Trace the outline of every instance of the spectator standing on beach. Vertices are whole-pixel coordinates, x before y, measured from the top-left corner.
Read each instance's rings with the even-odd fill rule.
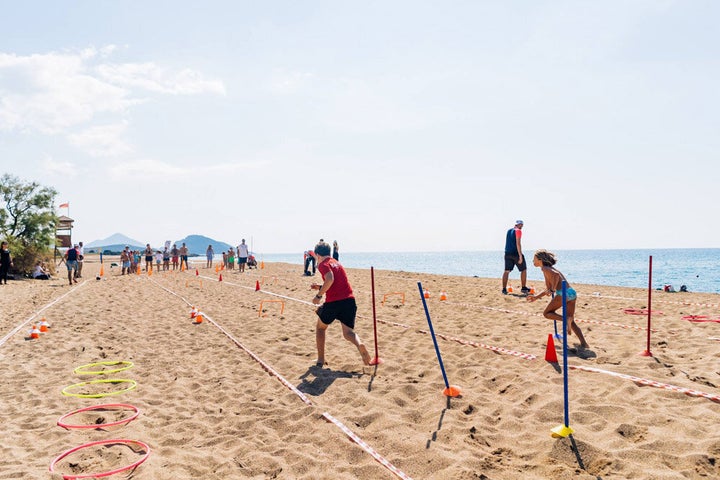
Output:
[[[158,272],[162,269],[161,268],[163,257],[162,251],[158,250],[157,250],[155,254],[156,269]]]
[[[335,319],[341,321],[343,337],[352,344],[356,346],[361,355],[364,365],[370,365],[370,355],[359,337],[354,330],[357,307],[354,296],[345,271],[341,264],[332,258],[330,246],[323,242],[316,245],[314,252],[317,258],[319,270],[323,280],[323,284],[312,283],[311,289],[319,291],[311,302],[318,306],[325,294],[325,302],[316,311],[318,318],[316,325],[316,344],[318,356],[315,366],[322,367],[325,363],[325,346],[326,330]]]
[[[78,266],[78,246],[76,243],[73,247],[68,249],[65,254],[64,258],[68,273],[68,277],[69,285],[73,286],[73,282],[77,283],[75,276]]]
[[[163,264],[163,271],[168,271],[170,267],[170,253],[166,244],[162,254]]]
[[[316,271],[316,261],[315,254],[312,250],[308,250],[304,252],[304,275],[307,276],[315,275]],[[312,263],[312,273],[310,273],[310,268],[309,268]]]
[[[533,262],[534,266],[540,267],[544,276],[546,289],[536,295],[528,295],[527,301],[533,302],[545,295],[553,296],[542,314],[546,318],[558,321],[563,321],[563,316],[555,312],[562,307],[562,282],[566,281],[566,301],[567,335],[569,336],[574,332],[577,336],[580,343],[580,348],[584,349],[589,347],[580,328],[574,321],[574,313],[576,305],[577,294],[575,290],[571,287],[562,273],[553,266],[556,264],[556,256],[552,253],[545,250],[539,250],[534,253]]]
[[[173,270],[176,270],[178,268],[179,256],[179,250],[176,245],[177,244],[173,244],[173,246],[170,253],[171,253],[172,260]]]
[[[212,245],[209,245],[206,251],[206,268],[211,268],[213,264],[213,261],[214,253]]]
[[[121,275],[130,274],[131,262],[132,253],[130,251],[127,245],[123,251],[122,251],[120,256],[121,268]]]
[[[188,262],[188,249],[185,242],[183,242],[182,245],[179,250],[180,258],[180,268],[182,271],[183,267],[183,263],[185,269],[189,269]]]
[[[146,271],[148,272],[152,269],[153,257],[153,250],[148,242],[144,251],[146,266]]]
[[[339,250],[338,243],[335,239],[335,241],[333,241],[333,245],[332,256],[334,260],[339,261]]]
[[[527,267],[521,245],[522,229],[525,223],[521,220],[516,220],[515,226],[507,231],[504,257],[505,269],[502,278],[502,293],[507,295],[507,286],[510,273],[516,265],[521,275],[521,293],[526,294],[531,290],[526,286],[527,278]]]
[[[76,274],[76,278],[82,278],[82,272],[84,261],[84,246],[82,240],[78,245],[78,268]]]
[[[0,284],[7,284],[7,278],[10,267],[13,266],[13,263],[10,250],[9,249],[9,245],[7,241],[3,241],[0,245]]]
[[[248,262],[249,252],[245,239],[241,239],[241,244],[237,246],[238,264],[238,268],[241,274],[245,271],[245,266]]]
[[[228,250],[227,261],[229,270],[234,270],[235,264],[235,249],[231,246]]]

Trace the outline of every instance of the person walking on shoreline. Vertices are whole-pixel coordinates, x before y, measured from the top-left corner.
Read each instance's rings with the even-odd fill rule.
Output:
[[[316,245],[314,251],[318,261],[318,268],[323,280],[323,284],[312,283],[311,289],[319,291],[312,301],[314,305],[319,305],[324,295],[326,295],[325,303],[317,309],[316,337],[317,357],[316,366],[321,367],[325,365],[325,346],[326,330],[336,319],[341,322],[343,337],[357,348],[365,365],[370,365],[370,356],[368,350],[354,330],[357,307],[354,296],[345,271],[341,264],[331,257],[331,250],[329,245],[323,242]]]
[[[527,267],[521,245],[522,229],[525,223],[521,220],[516,220],[515,226],[507,231],[504,257],[505,269],[502,278],[502,293],[507,295],[507,286],[510,273],[516,265],[521,275],[521,293],[526,294],[531,290],[526,286],[527,278]]]

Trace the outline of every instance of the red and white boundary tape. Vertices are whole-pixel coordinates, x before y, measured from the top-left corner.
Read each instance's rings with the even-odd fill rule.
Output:
[[[720,307],[720,304],[699,303],[693,302],[684,302],[664,300],[658,299],[654,299],[653,302],[677,305],[688,305],[708,307]],[[633,298],[616,296],[612,296],[589,294],[578,294],[578,296],[593,298],[613,299],[622,300],[638,301],[639,302],[644,301],[642,300]]]
[[[83,286],[87,282],[83,281],[74,288],[68,291],[59,297],[44,306],[29,316],[27,320],[17,326],[0,340],[0,346],[7,342],[12,336],[27,325],[31,320],[37,316],[42,312],[50,307],[71,293],[75,292],[79,287]]]
[[[312,401],[279,373],[266,363],[258,356],[246,347],[210,317],[206,313],[202,313],[204,317],[217,328],[261,366],[268,373],[276,378],[286,387],[294,393],[307,405],[311,407],[315,407]],[[401,479],[413,480],[404,473],[383,457],[347,427],[326,412],[322,416],[340,428],[346,435],[367,452],[377,461]],[[175,292],[159,284],[155,280],[149,279],[160,288],[184,301],[188,306],[192,306],[191,302]],[[293,300],[297,300],[290,297],[284,297]],[[303,303],[310,303],[308,302],[299,301]],[[275,295],[281,297],[282,295]]]
[[[696,390],[664,383],[620,373],[590,367],[582,366],[568,365],[569,368],[584,371],[596,373],[602,373],[632,381],[638,384],[660,388],[676,392],[683,393],[690,396],[706,398],[712,401],[720,403],[720,395],[711,394]]]
[[[498,353],[501,353],[515,356],[529,360],[536,360],[536,355],[511,350],[500,347],[497,347],[476,342],[465,340],[442,334],[436,333],[436,336],[446,340],[453,341],[465,345],[476,347],[485,348]],[[420,333],[429,334],[430,332],[423,330],[419,330]]]

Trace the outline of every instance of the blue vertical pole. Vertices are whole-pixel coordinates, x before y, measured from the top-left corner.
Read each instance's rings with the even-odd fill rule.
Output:
[[[562,280],[562,287],[563,331],[563,366],[564,380],[564,414],[565,426],[569,428],[569,416],[568,383],[568,358],[567,351],[568,353],[567,342],[567,315],[566,311],[567,305],[567,284],[565,280]]]
[[[421,282],[418,282],[419,291],[425,312],[436,353],[442,373],[446,388],[450,388],[450,387],[444,367],[439,348],[434,331],[426,301],[425,300],[424,294]]]

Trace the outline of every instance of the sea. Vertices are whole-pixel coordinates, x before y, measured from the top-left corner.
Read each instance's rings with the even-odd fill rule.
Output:
[[[559,262],[555,265],[566,277],[571,284],[575,283],[644,288],[648,288],[650,261],[652,257],[652,276],[651,285],[653,289],[662,289],[669,284],[677,291],[684,284],[688,291],[711,293],[720,293],[720,249],[623,249],[601,250],[555,250]],[[341,252],[340,263],[349,268],[388,270],[487,278],[498,278],[498,283],[504,270],[503,251],[458,251],[454,252]],[[302,252],[290,254],[256,254],[257,261],[278,262],[302,265],[303,257]],[[540,269],[533,266],[529,251],[525,256],[529,263],[528,279],[532,281],[543,281]],[[515,269],[510,275],[511,285],[519,283],[519,273]]]

